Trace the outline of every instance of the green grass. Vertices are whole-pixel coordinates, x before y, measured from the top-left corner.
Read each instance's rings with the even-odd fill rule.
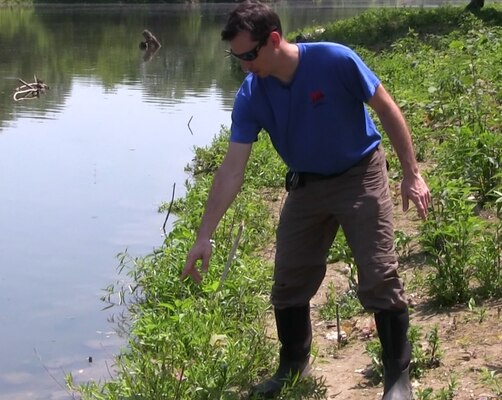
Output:
[[[119,322],[129,337],[128,346],[116,360],[117,376],[110,382],[75,386],[68,375],[68,385],[85,399],[224,399],[244,399],[251,384],[274,371],[278,344],[267,339],[265,326],[272,267],[262,259],[260,250],[272,242],[274,231],[263,193],[265,189],[282,187],[285,169],[265,135],[255,144],[243,190],[221,223],[214,237],[214,251],[210,270],[201,286],[178,278],[198,227],[214,172],[225,153],[228,134],[224,129],[209,148],[195,149],[196,161],[188,168],[195,178],[187,184],[186,197],[172,205],[177,219],[163,245],[145,258],[133,259],[126,254],[120,255],[119,266],[129,284],[111,284],[103,297],[104,301],[127,316]],[[449,7],[430,10],[422,9],[378,10],[327,26],[317,39],[341,41],[355,47],[390,90],[402,108],[412,128],[418,158],[429,166],[427,174],[435,200],[431,216],[424,224],[419,239],[428,254],[432,275],[423,282],[438,304],[465,303],[472,298],[500,297],[502,285],[501,270],[500,207],[502,203],[501,165],[502,133],[502,72],[500,65],[502,50],[501,9],[486,7],[477,17]],[[281,397],[291,399],[326,398],[322,380],[309,379],[302,382],[291,382]],[[221,288],[219,280],[241,220],[245,229],[227,278]],[[337,243],[330,254],[331,258],[346,261],[350,255],[344,244]],[[400,173],[396,157],[388,150],[392,179],[399,179]],[[492,216],[489,222],[480,216],[480,210]],[[453,384],[444,394],[445,399],[454,391]],[[454,281],[451,274],[463,274]],[[425,391],[420,398],[431,398]],[[333,304],[340,300],[333,294]]]

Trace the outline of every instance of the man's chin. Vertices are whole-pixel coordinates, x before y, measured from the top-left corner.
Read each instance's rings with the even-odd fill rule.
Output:
[[[249,71],[255,76],[261,78],[265,78],[267,75],[259,71]]]

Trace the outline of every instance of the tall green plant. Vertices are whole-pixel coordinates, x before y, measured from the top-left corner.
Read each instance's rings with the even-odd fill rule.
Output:
[[[459,302],[464,302],[469,299],[469,283],[473,273],[470,262],[475,252],[475,238],[485,229],[482,221],[473,215],[474,203],[472,199],[472,189],[466,186],[464,182],[453,180],[449,181],[432,179],[430,183],[433,199],[432,205],[428,219],[422,224],[420,240],[434,270],[428,281],[430,293],[440,305],[452,305]]]
[[[480,297],[487,298],[493,297],[498,298],[502,297],[502,223],[499,223],[486,232],[480,239],[479,244],[479,249],[473,257],[474,270],[473,275],[477,282],[477,293]]]
[[[439,162],[435,173],[447,175],[452,179],[460,179],[464,180],[466,184],[476,189],[475,195],[479,204],[483,205],[490,200],[490,193],[501,184],[501,177],[499,173],[502,164],[502,136],[500,133],[484,131],[477,131],[468,126],[465,126],[455,131],[443,144],[439,152]]]

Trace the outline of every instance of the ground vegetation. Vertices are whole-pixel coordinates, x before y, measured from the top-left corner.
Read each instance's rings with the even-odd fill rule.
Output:
[[[395,203],[396,237],[395,244],[412,309],[410,336],[413,347],[412,373],[415,397],[422,400],[459,399],[502,399],[501,329],[502,285],[502,118],[502,9],[486,7],[474,15],[459,8],[447,8],[368,11],[357,17],[293,34],[307,40],[333,40],[352,45],[376,72],[402,108],[412,128],[417,155],[434,197],[428,220],[421,222],[412,210],[405,214],[400,211],[400,167],[388,141],[384,141],[390,166],[391,187]],[[226,151],[228,132],[225,128],[208,148],[196,148],[194,162],[187,167],[193,178],[187,185],[186,198],[167,204],[159,211],[176,215],[177,220],[162,246],[144,258],[132,258],[126,253],[119,255],[119,266],[125,279],[109,287],[102,300],[115,308],[117,325],[129,339],[128,346],[117,358],[108,382],[75,383],[72,376],[67,377],[69,391],[86,399],[245,399],[250,385],[273,372],[278,351],[268,300],[274,249],[274,231],[285,194],[282,188],[285,169],[264,133],[254,147],[242,192],[225,216],[214,237],[214,252],[211,267],[200,287],[191,281],[179,282],[179,276],[198,227],[213,174]],[[280,399],[381,399],[381,360],[373,319],[359,307],[356,296],[357,282],[353,260],[341,234],[330,249],[328,276],[312,303],[315,335],[311,377],[300,381],[292,376]]]

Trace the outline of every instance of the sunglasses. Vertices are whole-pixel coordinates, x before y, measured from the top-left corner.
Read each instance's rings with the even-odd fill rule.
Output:
[[[231,50],[226,50],[226,52],[230,55],[239,59],[247,62],[254,61],[258,56],[259,51],[263,45],[262,43],[258,43],[254,48],[249,51],[243,53],[237,54],[235,53]]]
[[[264,38],[264,39],[260,40],[258,44],[252,49],[246,52],[238,54],[235,53],[231,50],[226,50],[226,53],[243,61],[250,62],[250,61],[254,61],[258,56],[259,51],[266,43],[270,34],[270,33]],[[276,31],[274,28],[271,32]]]

